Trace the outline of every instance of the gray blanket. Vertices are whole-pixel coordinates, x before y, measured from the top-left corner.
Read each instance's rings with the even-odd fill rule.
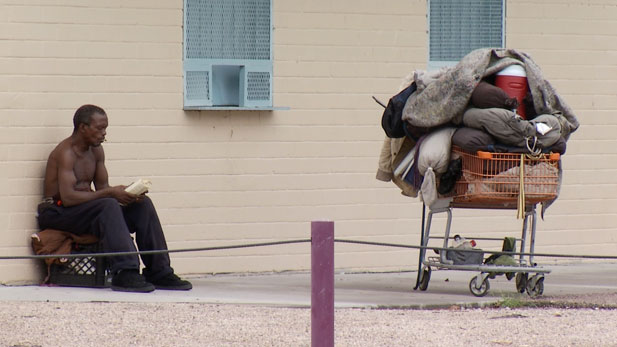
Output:
[[[464,57],[456,66],[444,69],[432,74],[416,74],[415,79],[419,89],[408,99],[403,111],[402,118],[413,126],[418,127],[434,127],[451,122],[458,125],[462,123],[462,116],[467,106],[473,90],[482,79],[498,72],[504,68],[513,64],[519,64],[524,65],[530,90],[534,103],[534,108],[537,114],[551,114],[558,115],[561,125],[562,136],[566,139],[579,127],[579,123],[572,110],[558,94],[549,82],[545,80],[540,69],[526,53],[511,49],[495,49],[482,48],[473,51]]]

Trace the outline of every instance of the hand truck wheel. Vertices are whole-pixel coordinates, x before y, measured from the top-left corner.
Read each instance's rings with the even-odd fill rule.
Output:
[[[517,291],[520,293],[524,293],[525,292],[528,280],[528,273],[524,273],[520,272],[516,274],[516,279],[515,277]]]
[[[545,276],[536,274],[529,279],[527,284],[526,287],[527,294],[531,297],[535,297],[539,296],[543,294],[544,287],[543,283],[544,281],[544,277]]]
[[[474,276],[471,280],[469,284],[469,288],[472,294],[477,297],[481,297],[485,296],[488,292],[490,288],[490,284],[488,278],[489,277],[484,277],[481,273],[480,275]]]
[[[431,275],[431,269],[432,268],[428,267],[423,270],[419,288],[421,291],[425,291],[427,290]]]

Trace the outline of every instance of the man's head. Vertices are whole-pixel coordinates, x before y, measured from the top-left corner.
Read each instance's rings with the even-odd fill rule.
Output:
[[[98,106],[87,104],[77,109],[73,118],[74,128],[73,134],[81,137],[91,146],[98,146],[105,140],[106,130],[108,123],[107,116],[104,110]]]
[[[106,116],[106,112],[102,108],[95,105],[87,104],[78,108],[75,113],[73,118],[74,130],[75,133],[79,128],[80,124],[90,125],[93,114],[98,114]]]

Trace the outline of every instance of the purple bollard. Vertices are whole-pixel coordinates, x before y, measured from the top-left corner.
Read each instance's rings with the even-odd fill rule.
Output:
[[[311,224],[311,343],[312,347],[334,347],[334,222],[328,221],[313,221]]]

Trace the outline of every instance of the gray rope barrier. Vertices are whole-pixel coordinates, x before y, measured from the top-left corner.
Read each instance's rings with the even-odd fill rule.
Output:
[[[477,249],[462,249],[462,251],[469,252],[484,253],[504,255],[516,255],[540,257],[569,258],[596,259],[617,259],[617,256],[601,255],[581,255],[563,254],[541,253],[510,252],[481,250]],[[434,247],[413,245],[408,245],[388,243],[379,242],[363,241],[354,240],[334,239],[335,242],[354,244],[395,247],[402,248],[418,249],[437,250],[442,251],[453,250],[453,248]]]
[[[223,246],[204,247],[167,250],[134,251],[126,252],[75,253],[71,254],[43,255],[7,256],[0,256],[0,260],[38,259],[57,258],[74,258],[97,257],[108,257],[129,255],[173,253],[194,252],[258,247],[282,245],[286,244],[309,243],[312,239],[298,239],[296,240],[291,240],[246,244],[242,244]],[[617,260],[617,256],[603,255],[584,255],[541,253],[509,252],[472,249],[464,249],[465,252],[481,252],[491,254],[541,257],[564,258],[593,259],[606,259]],[[454,250],[451,248],[436,247],[426,246],[401,244],[356,240],[334,239],[334,242],[342,243],[389,247],[425,250],[443,251]]]
[[[268,246],[310,242],[312,239],[299,239],[297,240],[278,241],[259,243],[222,246],[207,247],[170,250],[131,251],[123,252],[111,252],[89,253],[60,254],[56,255],[40,255],[18,256],[0,256],[0,260],[17,259],[35,259],[58,258],[74,258],[97,257],[109,257],[127,255],[156,254],[207,251],[244,248]]]

